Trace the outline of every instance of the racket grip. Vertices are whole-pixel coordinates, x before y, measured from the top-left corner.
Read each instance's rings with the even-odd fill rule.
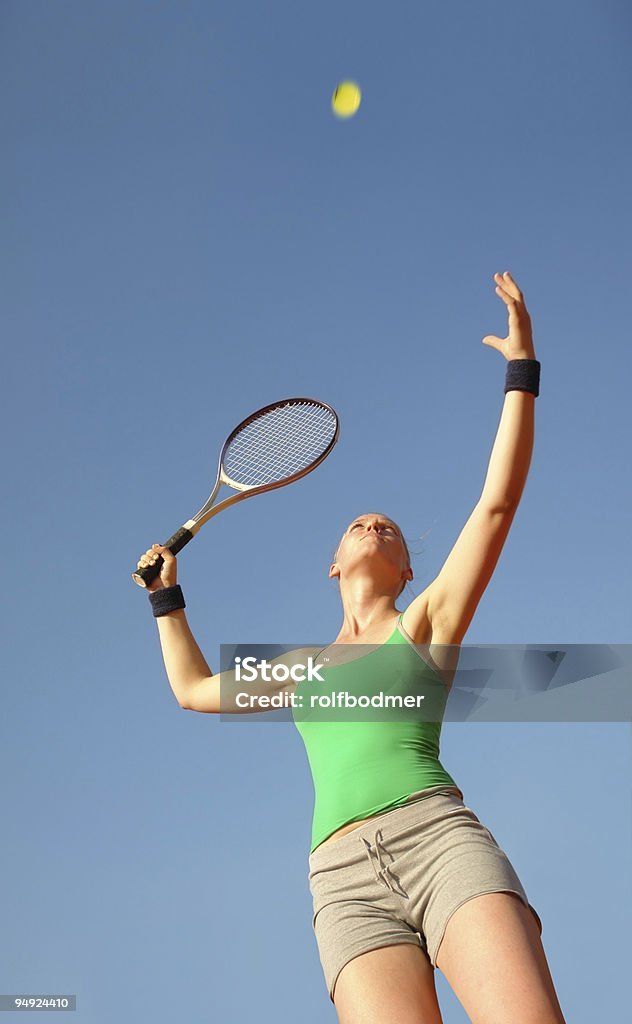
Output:
[[[132,575],[132,579],[140,586],[144,588],[155,579],[160,573],[161,567],[165,562],[161,555],[153,565],[137,569]],[[190,530],[185,527],[181,527],[163,546],[169,549],[174,556],[192,539],[194,535]]]

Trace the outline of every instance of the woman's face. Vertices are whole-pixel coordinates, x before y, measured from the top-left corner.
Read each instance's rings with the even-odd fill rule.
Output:
[[[378,552],[381,558],[386,559],[399,573],[410,568],[409,557],[402,534],[398,526],[389,518],[377,513],[372,513],[357,517],[348,526],[341,540],[336,553],[335,562],[339,567],[349,567],[361,561],[366,554]],[[340,575],[333,573],[330,569],[330,575]]]

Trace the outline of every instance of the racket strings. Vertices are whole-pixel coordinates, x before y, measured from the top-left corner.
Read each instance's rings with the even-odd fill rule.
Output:
[[[226,474],[237,483],[248,486],[261,486],[293,476],[308,467],[322,455],[330,444],[336,432],[337,424],[336,418],[330,410],[322,406],[305,403],[295,403],[270,410],[246,425],[231,441],[226,451],[223,462]]]

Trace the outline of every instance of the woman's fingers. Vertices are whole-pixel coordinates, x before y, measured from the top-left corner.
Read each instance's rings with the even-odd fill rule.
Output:
[[[522,301],[522,295],[521,290],[511,276],[508,271],[503,274],[497,273],[493,276],[497,283],[497,292],[503,297],[506,295],[511,299],[515,301]]]
[[[158,554],[155,549],[162,546],[157,544],[145,552],[141,557],[137,564],[137,568],[142,568],[155,563],[158,557]]]

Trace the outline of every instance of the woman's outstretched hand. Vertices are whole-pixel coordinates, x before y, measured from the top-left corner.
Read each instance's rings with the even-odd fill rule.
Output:
[[[505,303],[508,309],[508,336],[504,339],[491,335],[484,337],[482,343],[494,348],[503,354],[508,361],[514,359],[536,359],[532,336],[531,321],[520,289],[509,273],[505,271],[504,275],[497,273],[493,276],[497,284],[496,292]]]

